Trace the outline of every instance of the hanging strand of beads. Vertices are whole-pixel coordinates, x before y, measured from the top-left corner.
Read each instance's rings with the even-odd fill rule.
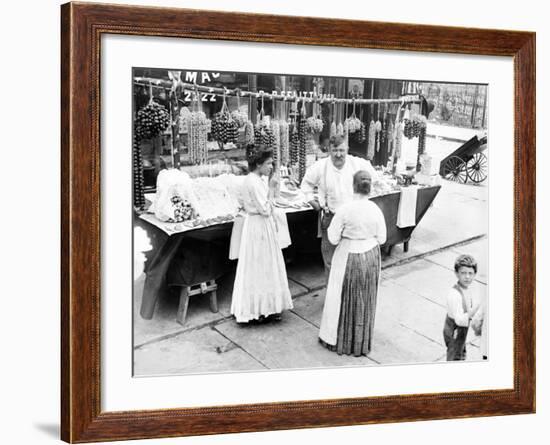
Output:
[[[368,160],[373,160],[375,152],[376,136],[376,124],[374,120],[373,105],[371,104],[370,108],[371,120],[369,124],[368,133],[367,157]]]
[[[189,122],[189,133],[188,137],[189,157],[192,164],[203,164],[207,162],[208,156],[207,136],[208,132],[212,127],[211,122],[207,119],[205,114],[202,110],[202,106],[198,90],[196,89],[194,93],[194,102],[192,102],[192,110]]]
[[[270,128],[272,135],[272,143],[270,146],[273,152],[273,157],[274,165],[277,172],[280,165],[280,152],[281,146],[280,125],[277,119],[275,119],[275,102],[272,98],[272,112]]]
[[[249,96],[248,110],[247,121],[245,124],[245,130],[244,134],[245,142],[246,145],[254,144],[254,126],[252,122],[251,116],[252,104],[252,98],[253,97]]]
[[[248,119],[248,115],[247,112],[241,110],[240,93],[240,89],[236,89],[235,91],[237,102],[237,109],[231,112],[231,116],[233,119],[237,124],[237,128],[240,128],[247,124]]]
[[[380,134],[382,130],[382,124],[380,120],[380,104],[378,101],[377,106],[377,120],[375,126],[376,133],[375,142],[376,146],[375,150],[378,154],[380,147]]]
[[[386,120],[387,114],[387,105],[385,104],[384,103],[382,115],[382,119],[381,121],[382,125],[380,137],[380,143],[383,144],[385,143],[387,136],[386,132],[387,130],[387,118]]]
[[[290,160],[289,147],[289,124],[286,118],[286,112],[287,104],[286,99],[284,99],[281,107],[280,134],[281,162],[283,166],[287,166]]]
[[[290,153],[291,163],[294,169],[297,167],[299,158],[299,129],[298,127],[299,123],[298,116],[294,115],[292,126],[292,130],[290,146]],[[297,98],[293,105],[295,107],[294,111],[297,112]]]
[[[337,132],[336,115],[336,104],[334,101],[332,104],[332,120],[330,130],[330,137],[331,137],[335,136]]]
[[[306,150],[307,128],[307,124],[305,104],[305,98],[302,102],[302,107],[300,111],[300,118],[298,127],[299,135],[298,165],[298,172],[299,182],[301,182],[305,174],[306,166]]]
[[[144,185],[143,162],[140,144],[140,138],[135,128],[134,127],[133,142],[133,195],[134,207],[139,210],[143,210],[145,205],[144,189]]]

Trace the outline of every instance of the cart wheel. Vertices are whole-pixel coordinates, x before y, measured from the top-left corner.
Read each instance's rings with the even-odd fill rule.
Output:
[[[472,158],[466,162],[466,168],[469,179],[476,183],[480,183],[484,181],[487,177],[487,157],[482,153],[477,153],[472,156]]]
[[[454,181],[455,182],[466,183],[468,176],[466,169],[466,163],[464,163],[462,159],[456,156],[451,156],[446,162],[444,166],[443,177],[448,180]]]

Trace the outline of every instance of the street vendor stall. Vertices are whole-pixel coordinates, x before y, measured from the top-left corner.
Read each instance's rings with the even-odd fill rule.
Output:
[[[207,227],[194,228],[175,223],[163,223],[150,213],[142,213],[138,220],[138,225],[145,229],[154,248],[148,253],[145,271],[146,275],[140,312],[141,316],[146,319],[152,319],[157,299],[163,286],[175,285],[184,287],[218,278],[231,270],[235,266],[229,259],[229,243],[233,221],[214,224]],[[396,226],[401,192],[395,192],[371,198],[381,209],[384,215],[387,228],[387,241],[382,247],[388,254],[394,245],[403,243],[406,250],[414,229],[420,222],[437,195],[441,186],[427,186],[418,189],[415,220],[415,226],[400,228]],[[317,213],[311,208],[302,209],[286,209],[291,237],[298,232],[301,237],[308,234],[311,240],[317,237]],[[302,237],[301,244],[305,241]]]
[[[383,248],[389,255],[394,245],[403,243],[406,251],[413,231],[441,189],[432,175],[424,185],[412,184],[414,173],[421,170],[425,147],[425,117],[411,111],[411,105],[423,102],[417,94],[390,98],[340,97],[322,90],[322,79],[315,80],[313,92],[263,91],[190,84],[182,81],[180,72],[169,71],[169,79],[134,77],[134,85],[142,89],[148,102],[136,112],[134,123],[134,225],[144,228],[153,248],[146,254],[145,279],[140,311],[142,319],[152,319],[161,288],[175,285],[181,288],[177,320],[184,324],[189,296],[195,293],[210,294],[210,308],[216,312],[216,280],[234,267],[230,250],[231,233],[240,221],[241,204],[239,194],[239,181],[247,171],[246,155],[250,147],[264,146],[272,150],[275,172],[281,179],[281,188],[274,204],[288,225],[294,252],[308,248],[319,253],[318,215],[307,202],[299,187],[307,168],[320,157],[326,156],[322,149],[323,137],[339,135],[359,150],[354,152],[369,160],[383,159],[376,171],[371,198],[382,210],[387,224],[387,240]],[[414,160],[405,163],[401,152],[405,149],[404,139],[414,146]],[[145,160],[154,165],[155,183],[146,178]],[[167,106],[159,104],[153,92],[155,88],[161,90]],[[152,147],[153,156],[144,160],[144,148]],[[364,118],[362,106],[367,108]]]

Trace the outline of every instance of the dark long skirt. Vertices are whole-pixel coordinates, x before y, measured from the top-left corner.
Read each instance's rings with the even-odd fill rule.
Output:
[[[379,245],[364,253],[349,253],[342,287],[341,304],[336,345],[329,345],[321,340],[322,344],[331,350],[340,354],[359,356],[368,354],[371,350],[375,318],[377,295],[381,262]]]

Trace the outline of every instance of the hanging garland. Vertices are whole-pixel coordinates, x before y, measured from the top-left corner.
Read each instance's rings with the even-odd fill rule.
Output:
[[[380,137],[380,144],[384,144],[387,138],[387,113],[386,106],[384,106],[384,109],[382,115],[382,125]]]
[[[237,144],[239,126],[238,122],[234,119],[228,109],[226,101],[226,96],[224,92],[222,107],[221,111],[215,114],[212,121],[212,137],[220,143],[224,144],[230,143]]]
[[[338,111],[338,123],[336,129],[336,135],[340,136],[344,136],[344,127],[343,125],[341,115],[342,117],[342,109],[341,111],[342,105],[340,105]]]
[[[300,139],[299,136],[298,126],[296,123],[292,125],[292,131],[290,143],[290,160],[292,165],[298,164]]]
[[[395,153],[394,157],[396,163],[397,159],[401,158],[402,145],[403,129],[404,125],[402,123],[398,123],[396,128],[395,147]]]
[[[245,139],[245,144],[254,144],[255,140],[254,127],[253,123],[249,120],[245,123],[244,137]]]
[[[133,190],[134,206],[136,209],[143,210],[145,206],[144,187],[143,165],[143,161],[142,156],[140,145],[140,139],[136,131],[134,131],[133,142]]]
[[[281,142],[280,137],[280,125],[278,121],[272,119],[270,128],[273,138],[272,143],[270,147],[273,152],[273,158],[275,166],[279,165],[280,157]]]
[[[189,120],[188,145],[189,158],[192,164],[203,164],[207,162],[208,157],[207,134],[212,129],[212,124],[206,117],[205,113],[200,110],[200,99],[197,92],[196,97],[196,111],[191,112]]]
[[[375,150],[378,154],[380,147],[380,134],[382,130],[382,123],[379,121],[381,120],[377,120],[375,124],[375,130],[376,134],[375,139]]]
[[[307,131],[311,133],[321,133],[323,129],[324,124],[316,103],[314,103],[313,106],[312,116],[311,116],[306,119],[306,123]]]
[[[367,137],[367,132],[366,127],[363,121],[363,111],[361,107],[360,117],[359,120],[360,121],[360,125],[359,129],[354,132],[353,135],[354,140],[358,143],[364,143]]]
[[[179,114],[178,121],[178,130],[180,134],[187,134],[188,132],[188,124],[190,117],[191,112],[188,107],[182,107]]]
[[[331,138],[337,135],[337,127],[335,113],[336,115],[336,105],[337,104],[333,103],[332,112],[332,122],[330,128],[330,136]]]
[[[289,123],[285,120],[280,120],[280,141],[281,161],[282,165],[288,165],[290,158],[290,152]]]
[[[241,111],[241,106],[240,99],[241,93],[240,89],[237,89],[236,91],[235,89],[237,101],[237,109],[231,112],[231,116],[233,120],[237,123],[239,129],[246,125],[249,120],[248,113],[244,111]]]
[[[306,150],[307,128],[307,121],[305,113],[305,100],[302,104],[302,107],[300,115],[300,119],[298,127],[299,135],[298,160],[298,172],[299,182],[301,182],[305,174],[306,168]]]
[[[361,130],[361,126],[362,124],[361,120],[356,117],[355,110],[355,100],[353,100],[353,107],[351,116],[347,118],[345,123],[345,125],[347,121],[347,129],[350,134],[354,134]]]
[[[409,140],[415,137],[419,137],[423,128],[427,127],[427,120],[425,116],[421,115],[415,115],[409,119],[404,119],[404,134]]]
[[[247,113],[239,110],[235,110],[231,112],[231,117],[237,124],[238,128],[240,128],[244,126],[248,121],[248,117]]]
[[[374,158],[376,141],[376,124],[375,122],[372,118],[369,125],[368,134],[367,157],[368,160],[372,160]]]
[[[138,111],[135,122],[135,131],[140,139],[148,139],[156,137],[167,128],[170,122],[169,113],[167,109],[163,105],[156,103],[153,99],[152,86],[150,86],[150,100],[148,104]]]
[[[420,127],[419,135],[418,150],[417,167],[417,171],[420,171],[421,167],[420,163],[420,159],[421,155],[425,153],[426,145],[426,134],[427,126],[425,125]]]

